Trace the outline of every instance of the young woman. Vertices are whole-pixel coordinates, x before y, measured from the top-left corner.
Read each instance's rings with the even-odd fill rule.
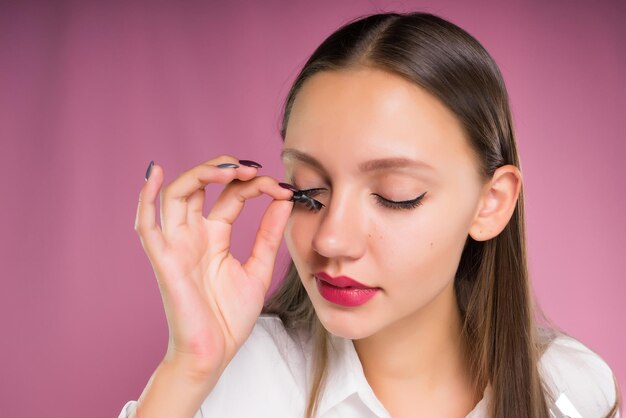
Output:
[[[426,13],[372,15],[349,23],[328,37],[305,64],[287,97],[281,131],[287,184],[258,174],[260,164],[230,156],[217,157],[180,175],[161,192],[161,227],[156,224],[155,201],[163,180],[163,169],[151,162],[137,211],[136,230],[155,271],[167,315],[170,337],[166,354],[138,400],[127,402],[119,417],[471,417],[619,417],[619,391],[611,369],[597,354],[557,329],[546,325],[530,296],[525,245],[522,180],[506,89],[496,64],[478,41],[456,25]],[[274,197],[261,221],[251,257],[241,265],[229,252],[231,227],[246,200],[264,193]],[[276,255],[283,233],[293,261],[282,287],[266,301]],[[211,182],[226,185],[207,217],[203,217],[204,187]]]

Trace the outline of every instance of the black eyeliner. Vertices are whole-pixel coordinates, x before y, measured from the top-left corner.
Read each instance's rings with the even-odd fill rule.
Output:
[[[425,196],[427,192],[421,193],[421,195],[414,199],[405,201],[392,201],[384,198],[380,196],[376,195],[379,202],[382,206],[393,209],[412,209],[422,204],[422,200],[424,196]]]

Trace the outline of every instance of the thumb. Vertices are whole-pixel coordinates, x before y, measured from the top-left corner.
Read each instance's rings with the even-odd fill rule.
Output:
[[[285,227],[290,215],[294,204],[292,201],[274,200],[269,205],[264,214],[257,232],[255,241],[250,258],[245,263],[243,267],[249,277],[262,281],[266,292],[269,287],[276,257],[283,235]]]

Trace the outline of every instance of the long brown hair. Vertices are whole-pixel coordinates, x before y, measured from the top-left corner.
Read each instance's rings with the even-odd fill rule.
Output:
[[[521,168],[516,147],[507,91],[498,67],[492,58],[477,40],[461,28],[435,15],[416,13],[386,13],[367,16],[348,22],[327,38],[312,54],[297,77],[286,98],[280,134],[284,140],[293,102],[304,82],[318,72],[363,67],[377,68],[399,75],[423,88],[443,102],[456,116],[464,128],[467,138],[479,158],[480,168],[485,180],[489,179],[497,168],[509,164]],[[462,334],[468,364],[475,383],[475,395],[480,396],[488,383],[492,385],[492,401],[489,405],[489,417],[550,418],[548,408],[554,401],[554,396],[538,372],[538,361],[550,342],[563,331],[550,322],[534,302],[528,277],[524,222],[524,199],[521,191],[509,224],[498,236],[486,241],[475,241],[468,235],[455,277],[455,291],[463,323]],[[318,319],[292,261],[287,275],[281,286],[266,303],[263,312],[277,314],[288,329],[304,329],[314,337],[314,374],[305,417],[311,418],[315,415],[326,374],[328,334]],[[609,417],[618,410],[618,397]]]

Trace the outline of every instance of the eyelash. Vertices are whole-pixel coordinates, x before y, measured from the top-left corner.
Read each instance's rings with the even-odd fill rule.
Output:
[[[422,205],[422,200],[424,196],[428,193],[426,191],[416,198],[411,200],[398,202],[392,201],[385,199],[380,196],[376,195],[377,199],[382,206],[393,209],[412,209]]]
[[[320,209],[326,206],[309,195],[323,189],[315,188],[316,189],[299,190],[295,192],[293,196],[293,200],[297,203],[302,203],[312,211],[316,211],[322,210]]]
[[[396,210],[413,209],[421,205],[423,197],[425,196],[427,192],[424,193],[412,200],[398,202],[389,200],[377,195],[375,195],[379,204],[384,207]],[[313,198],[311,195],[315,195],[315,192],[325,189],[315,188],[314,189],[298,190],[294,196],[296,202],[304,203],[311,211],[320,211],[325,205]]]

